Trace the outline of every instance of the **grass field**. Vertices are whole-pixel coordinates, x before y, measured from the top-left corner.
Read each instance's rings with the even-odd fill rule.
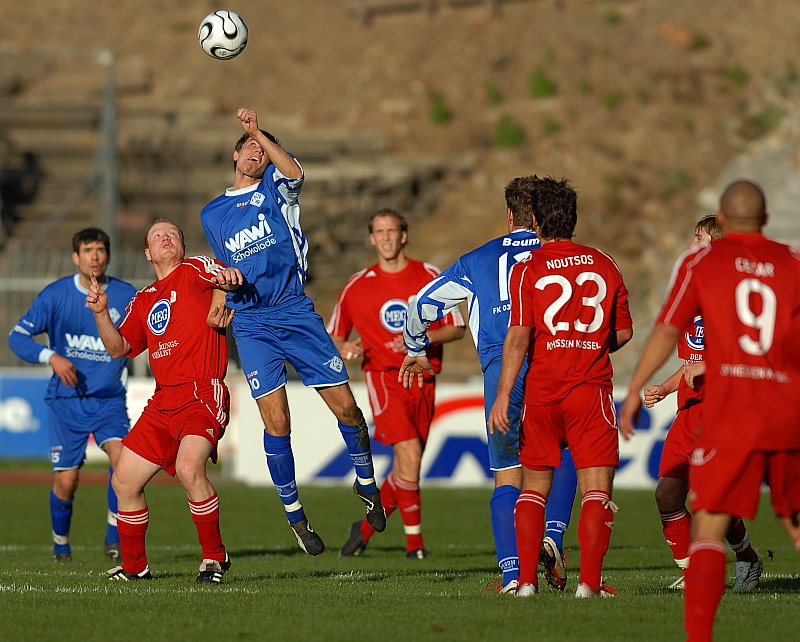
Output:
[[[605,566],[606,581],[620,591],[616,599],[574,600],[579,555],[575,535],[577,514],[567,535],[571,576],[565,594],[555,593],[544,584],[541,595],[523,601],[487,592],[486,583],[498,579],[488,518],[489,489],[424,489],[425,540],[432,556],[422,561],[406,561],[398,516],[392,518],[385,534],[375,537],[362,558],[343,559],[336,557],[350,522],[360,515],[356,498],[346,488],[304,488],[301,495],[312,523],[330,548],[325,554],[314,559],[298,549],[272,489],[220,483],[223,535],[234,565],[221,586],[194,584],[200,558],[194,530],[180,486],[157,484],[148,488],[151,516],[147,547],[154,582],[110,583],[102,575],[110,565],[102,555],[105,488],[97,484],[80,488],[71,536],[74,562],[68,565],[52,564],[47,503],[48,484],[40,483],[4,484],[0,489],[4,517],[0,529],[0,640],[187,640],[191,639],[422,640],[536,639],[541,640],[675,640],[683,638],[681,595],[665,588],[677,575],[662,536],[651,492],[618,490],[614,499],[621,505]],[[792,547],[765,509],[751,528],[753,542],[766,561],[761,587],[751,594],[726,593],[718,617],[718,640],[797,639],[800,619],[800,566]]]

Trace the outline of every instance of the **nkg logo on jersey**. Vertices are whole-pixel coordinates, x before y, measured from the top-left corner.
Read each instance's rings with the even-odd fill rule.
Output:
[[[381,323],[386,330],[395,333],[402,333],[406,318],[408,305],[406,301],[399,299],[393,299],[384,303],[380,310],[379,314]]]
[[[686,340],[690,349],[697,351],[704,350],[704,329],[702,317],[698,315],[694,319],[694,333],[686,332]]]
[[[271,228],[266,220],[265,214],[261,213],[258,216],[258,225],[254,225],[242,229],[224,242],[225,246],[227,250],[233,253],[231,258],[233,262],[239,262],[260,251],[276,244],[276,239],[272,236],[272,232]]]
[[[154,304],[147,316],[147,324],[152,333],[156,335],[161,335],[166,331],[171,315],[171,306],[168,299],[161,299]]]

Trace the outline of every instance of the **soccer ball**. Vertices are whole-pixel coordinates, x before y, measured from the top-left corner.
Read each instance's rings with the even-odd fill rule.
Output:
[[[205,17],[201,22],[198,34],[198,38],[203,51],[209,56],[218,60],[224,60],[231,59],[239,55],[246,47],[248,40],[248,28],[240,16],[232,11],[218,10]]]

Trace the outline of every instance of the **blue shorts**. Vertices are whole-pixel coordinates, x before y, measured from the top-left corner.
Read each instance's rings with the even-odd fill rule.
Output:
[[[523,400],[524,380],[528,365],[524,363],[511,394],[508,411],[510,428],[504,435],[498,431],[490,434],[487,426],[487,434],[490,469],[494,471],[520,467],[519,431]],[[484,370],[484,395],[485,419],[488,425],[488,415],[495,401],[502,360],[497,358]]]
[[[50,456],[53,470],[67,470],[80,467],[85,462],[85,454],[89,436],[93,435],[98,447],[111,440],[121,440],[129,432],[130,425],[125,396],[107,398],[89,397],[62,398],[46,400],[48,411],[48,429],[50,445]]]
[[[315,312],[312,301],[306,297],[302,303],[284,307],[257,310],[237,311],[233,319],[232,325],[241,364],[254,399],[265,396],[284,386],[287,380],[286,360],[292,365],[304,385],[312,387],[326,387],[344,384],[348,381],[347,371],[336,347],[326,330],[321,316]]]

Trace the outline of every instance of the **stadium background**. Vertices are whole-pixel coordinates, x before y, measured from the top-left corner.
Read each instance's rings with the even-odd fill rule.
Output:
[[[399,2],[388,0],[223,3],[246,18],[250,31],[249,47],[236,61],[218,62],[204,56],[195,39],[199,19],[220,5],[206,0],[176,4],[122,0],[111,6],[68,0],[33,0],[5,7],[0,27],[0,155],[2,210],[0,265],[0,323],[9,330],[44,284],[72,271],[69,241],[73,231],[94,223],[110,230],[115,241],[110,272],[141,286],[153,279],[141,251],[142,228],[156,215],[176,219],[186,230],[189,254],[208,253],[197,219],[200,207],[229,184],[231,146],[240,133],[232,111],[242,105],[257,109],[262,126],[273,131],[304,164],[303,225],[310,241],[311,293],[322,316],[329,315],[338,290],[350,274],[374,259],[365,235],[365,216],[377,205],[407,211],[412,224],[409,255],[444,267],[460,254],[503,230],[502,186],[513,176],[532,173],[568,176],[579,190],[578,240],[599,246],[617,258],[629,286],[638,336],[615,359],[618,385],[625,383],[668,279],[670,266],[689,239],[693,221],[714,208],[719,187],[733,177],[748,176],[765,185],[773,218],[768,232],[787,241],[800,239],[798,163],[800,73],[795,62],[800,32],[800,6],[751,0],[722,3],[572,0]],[[0,456],[19,456],[8,444],[28,431],[16,384],[34,399],[27,377],[47,374],[14,358],[3,341],[0,350]],[[443,378],[471,395],[480,369],[467,339],[448,348]],[[139,378],[148,376],[142,358],[132,369]]]

